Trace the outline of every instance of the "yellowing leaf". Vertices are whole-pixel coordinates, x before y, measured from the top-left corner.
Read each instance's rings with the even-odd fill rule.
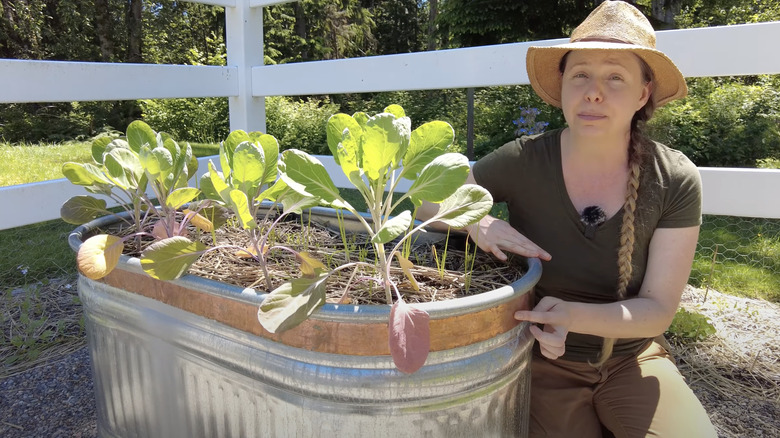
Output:
[[[246,259],[253,258],[257,256],[257,250],[252,246],[236,251],[234,255],[239,258]],[[267,254],[269,246],[265,245],[262,250],[263,254]]]
[[[405,276],[410,280],[413,290],[418,291],[420,290],[419,286],[411,271],[414,266],[415,265],[406,258],[402,256],[400,252],[396,252],[395,255],[399,262],[399,264],[403,271]]]
[[[186,215],[190,216],[190,223],[191,223],[198,228],[206,232],[210,232],[214,230],[214,226],[212,222],[201,214],[192,211],[188,209],[183,210],[183,212]]]
[[[319,274],[315,271],[318,269],[323,270],[327,270],[326,266],[310,254],[306,252],[300,252],[297,256],[298,261],[301,263],[301,270],[304,277],[313,278]]]
[[[123,250],[123,245],[119,237],[102,234],[88,238],[80,247],[77,256],[77,264],[82,274],[91,279],[96,280],[104,277],[110,273],[116,266]]]

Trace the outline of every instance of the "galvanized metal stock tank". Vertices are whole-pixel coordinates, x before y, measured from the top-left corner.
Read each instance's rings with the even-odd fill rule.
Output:
[[[138,259],[123,257],[117,270],[98,282],[79,276],[79,292],[83,303],[94,374],[98,416],[98,432],[101,437],[394,437],[521,437],[527,435],[530,374],[530,352],[532,341],[525,323],[519,324],[511,317],[515,310],[530,306],[530,292],[542,273],[538,259],[528,259],[528,273],[515,283],[480,295],[421,305],[431,316],[431,352],[424,367],[410,376],[395,369],[389,351],[387,336],[388,306],[326,305],[300,326],[279,335],[264,331],[255,317],[264,294],[188,275],[176,281],[161,282],[144,275]],[[76,229],[69,238],[74,250],[91,230],[114,221],[106,216]],[[334,217],[327,209],[314,209],[313,216]]]

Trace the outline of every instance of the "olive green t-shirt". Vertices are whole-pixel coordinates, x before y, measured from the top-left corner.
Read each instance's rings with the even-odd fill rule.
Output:
[[[560,129],[536,136],[513,140],[475,163],[472,171],[477,182],[491,193],[495,202],[505,202],[508,208],[510,224],[535,243],[552,255],[552,260],[543,264],[543,272],[535,291],[536,302],[548,295],[569,301],[604,303],[617,301],[618,272],[617,257],[623,209],[600,225],[587,237],[586,228],[567,193],[562,172]],[[701,181],[697,168],[683,153],[654,142],[654,147],[645,158],[641,169],[639,195],[637,205],[633,259],[633,274],[628,289],[628,298],[637,295],[645,274],[650,240],[655,229],[697,226],[701,224]],[[568,333],[563,359],[578,361],[595,361],[600,354],[603,338],[577,333]],[[637,354],[647,343],[649,339],[618,339],[614,349],[614,355]]]

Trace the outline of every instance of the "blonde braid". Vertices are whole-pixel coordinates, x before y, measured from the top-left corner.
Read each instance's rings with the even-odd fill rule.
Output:
[[[632,141],[629,159],[630,167],[630,174],[622,221],[620,237],[620,247],[618,253],[618,269],[619,273],[617,289],[618,300],[625,300],[627,296],[627,291],[633,270],[632,258],[635,239],[635,215],[639,191],[640,175],[639,149],[641,143],[637,141]],[[611,357],[616,339],[612,338],[604,338],[598,361],[592,364],[596,368],[600,367]]]

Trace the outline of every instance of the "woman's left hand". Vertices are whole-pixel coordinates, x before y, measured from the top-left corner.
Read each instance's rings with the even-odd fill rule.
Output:
[[[570,317],[565,301],[552,297],[549,296],[542,298],[532,311],[517,311],[514,315],[515,319],[522,321],[527,321],[544,325],[544,330],[535,325],[530,326],[530,332],[539,343],[541,352],[546,357],[550,359],[556,359],[564,354],[565,350],[565,341],[569,330],[570,322]]]

